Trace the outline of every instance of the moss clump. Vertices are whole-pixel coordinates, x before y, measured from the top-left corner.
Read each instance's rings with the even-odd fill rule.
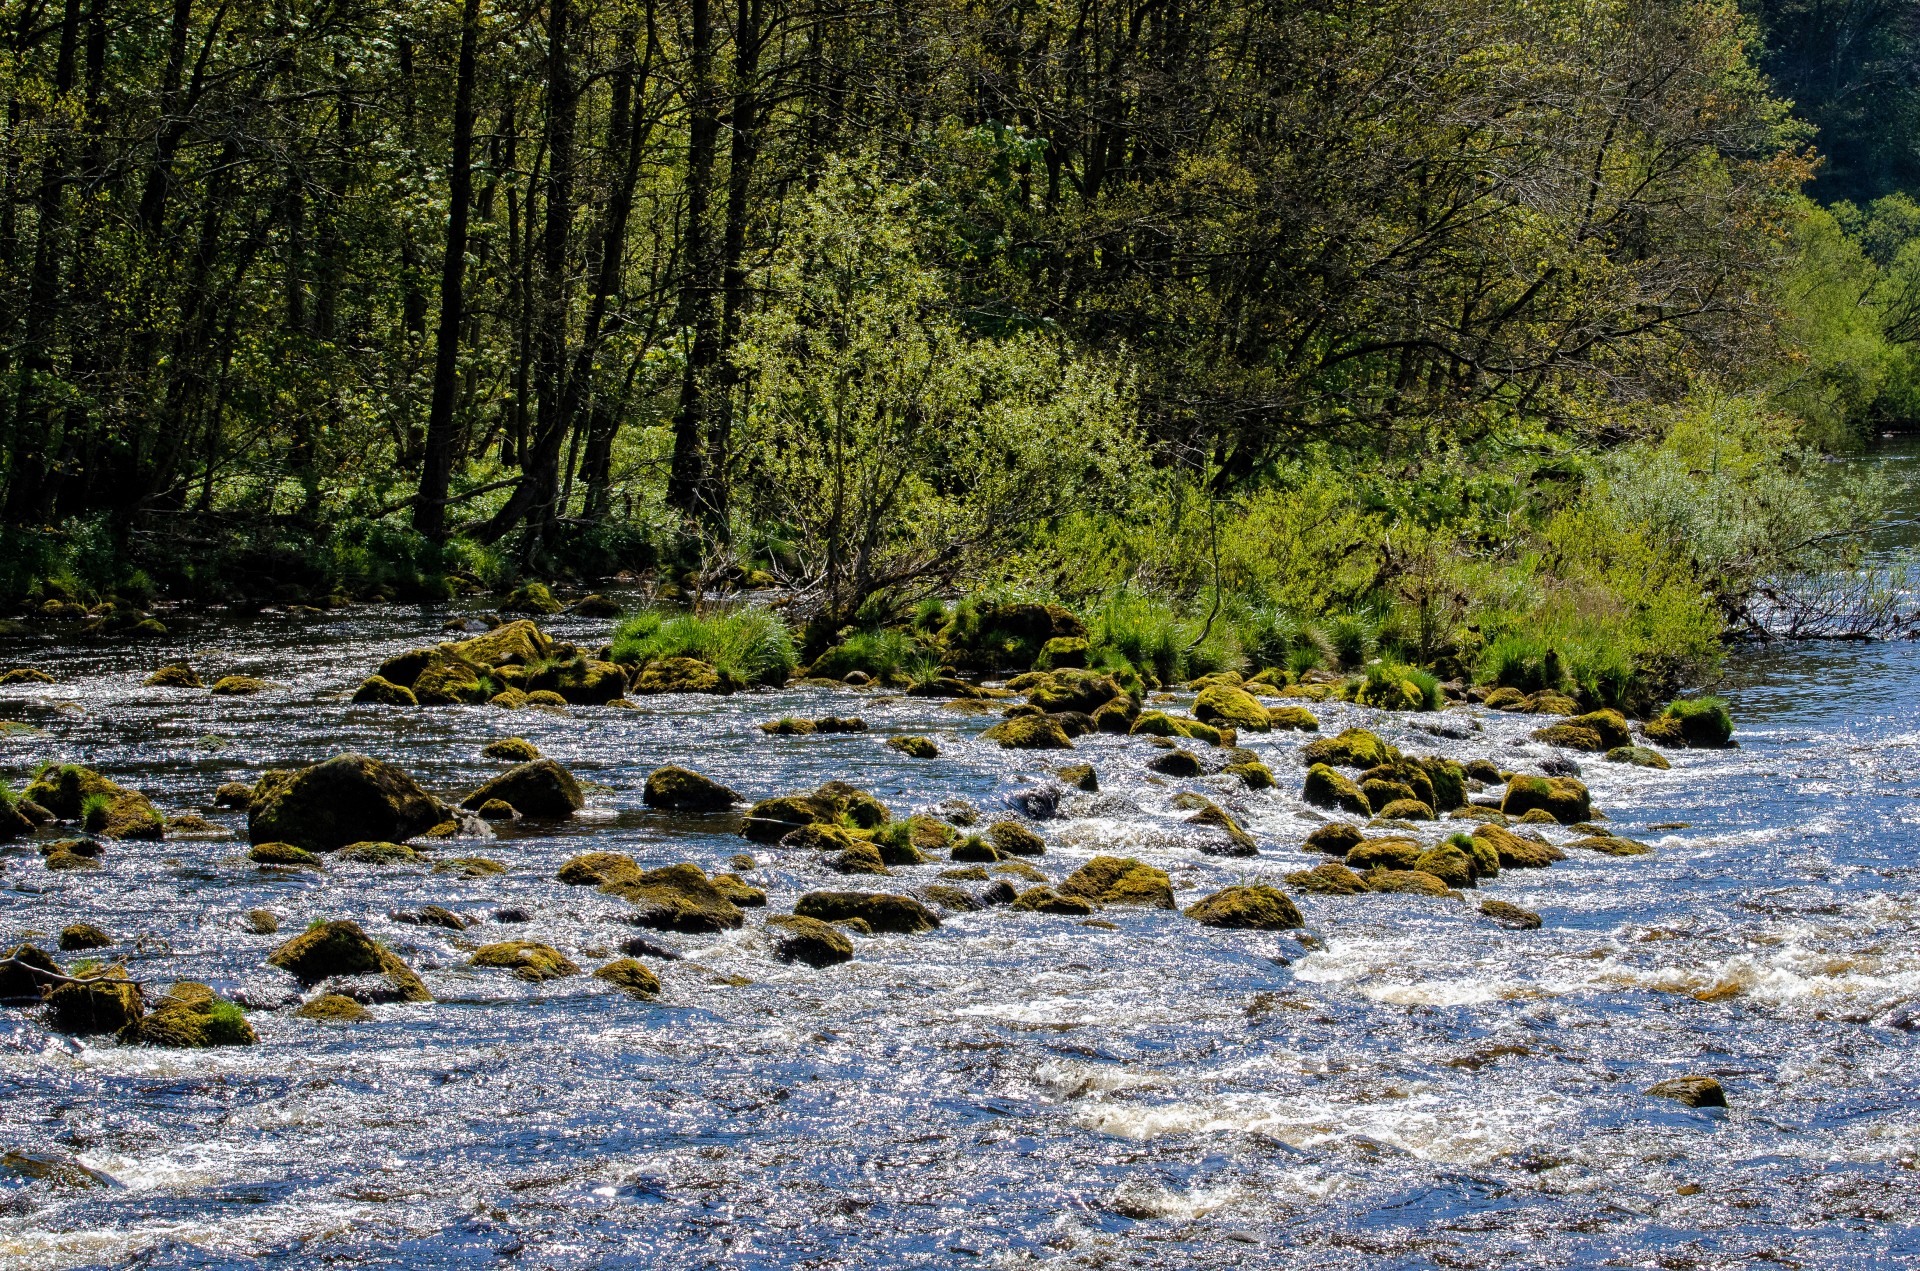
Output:
[[[1327,895],[1350,895],[1363,893],[1370,889],[1360,876],[1342,864],[1328,862],[1308,870],[1286,874],[1286,881],[1298,890],[1312,894]]]
[[[661,992],[662,986],[656,974],[637,960],[630,958],[623,958],[605,964],[594,971],[592,976],[618,987],[634,997],[653,997]]]
[[[759,725],[761,731],[770,735],[781,736],[791,736],[812,735],[816,730],[812,720],[784,717],[777,720],[763,723]]]
[[[516,587],[501,604],[500,608],[502,613],[515,612],[547,615],[558,614],[566,607],[554,597],[547,585],[536,582],[525,582]]]
[[[173,985],[150,1013],[143,1017],[134,1036],[141,1044],[178,1049],[255,1045],[258,1037],[236,1003],[218,997],[204,984],[182,982]]]
[[[417,706],[420,702],[411,688],[391,682],[376,675],[365,680],[354,692],[351,699],[354,703],[396,706]]]
[[[1062,882],[1059,889],[1062,894],[1076,895],[1099,904],[1136,905],[1170,909],[1174,907],[1171,881],[1164,871],[1133,858],[1096,856]]]
[[[915,934],[934,929],[940,925],[938,915],[914,897],[885,893],[837,892],[810,892],[800,897],[795,905],[794,914],[828,923],[857,919],[864,921],[873,931],[897,934]]]
[[[249,859],[259,864],[293,868],[322,868],[322,862],[318,856],[292,844],[276,842],[255,844],[249,851]]]
[[[508,737],[494,740],[482,748],[481,755],[486,758],[521,763],[535,762],[542,757],[538,749],[531,742],[519,737]]]
[[[579,967],[550,945],[532,941],[506,941],[482,946],[469,958],[472,966],[511,970],[517,978],[536,983],[580,974]]]
[[[1364,816],[1371,816],[1372,808],[1359,786],[1324,763],[1314,763],[1308,771],[1303,788],[1302,797],[1308,803],[1316,806],[1334,808]]]
[[[1267,714],[1269,727],[1275,730],[1286,730],[1315,732],[1319,731],[1319,721],[1310,711],[1303,707],[1287,705],[1267,709]]]
[[[331,993],[318,996],[306,1002],[293,1012],[296,1017],[324,1023],[355,1023],[371,1019],[372,1015],[362,1004],[342,994]]]
[[[907,847],[913,849],[915,855],[945,850],[953,844],[958,832],[951,826],[929,815],[917,814],[909,817],[905,822],[892,822],[873,831],[873,840],[880,849],[888,864],[920,864],[922,860],[892,859],[889,855],[890,849],[895,850],[904,827]]]
[[[710,880],[717,891],[729,901],[742,908],[760,908],[766,906],[767,898],[765,891],[753,886],[734,873],[723,873],[712,876]]]
[[[1435,819],[1433,811],[1427,804],[1416,799],[1403,798],[1390,801],[1379,809],[1375,818],[1384,821],[1423,821]]]
[[[1543,811],[1561,824],[1571,824],[1590,819],[1591,808],[1589,794],[1585,785],[1576,779],[1567,777],[1547,777],[1516,775],[1508,783],[1500,810],[1510,817],[1522,816],[1532,810]]]
[[[214,794],[214,806],[243,811],[247,810],[252,800],[252,787],[241,782],[227,782],[217,787]]]
[[[983,836],[976,834],[971,834],[952,848],[949,858],[956,862],[969,863],[993,863],[1001,859],[1001,854],[996,847]]]
[[[279,917],[270,910],[257,909],[248,911],[244,918],[242,924],[244,930],[257,935],[270,935],[278,932],[280,928]]]
[[[132,1037],[144,1014],[144,1000],[140,987],[126,979],[124,968],[115,967],[89,975],[80,982],[55,984],[46,995],[46,1024],[56,1032],[78,1035],[121,1033]]]
[[[1535,730],[1531,735],[1534,740],[1559,748],[1591,753],[1605,749],[1605,742],[1599,733],[1591,729],[1570,723],[1562,723]]]
[[[985,739],[997,742],[1004,748],[1033,749],[1064,749],[1072,747],[1072,742],[1058,721],[1048,716],[1024,716],[1005,720],[986,730],[982,735]]]
[[[1318,739],[1303,746],[1300,753],[1303,761],[1310,765],[1320,764],[1366,770],[1390,763],[1398,758],[1398,752],[1367,729],[1350,728],[1331,738]]]
[[[358,924],[346,919],[322,922],[279,946],[268,958],[270,964],[292,972],[303,984],[312,985],[335,976],[384,975],[398,1000],[423,1002],[432,1000],[424,985],[406,964],[366,935]]]
[[[487,800],[476,811],[482,820],[493,822],[504,822],[519,819],[519,814],[513,806],[503,800],[495,798]]]
[[[531,708],[543,708],[565,715],[568,701],[558,693],[548,690],[536,690],[525,695],[525,705]]]
[[[630,690],[636,693],[650,695],[681,693],[728,695],[743,687],[739,680],[706,662],[686,657],[669,657],[650,662],[634,678]]]
[[[800,963],[819,969],[851,960],[854,952],[852,942],[840,931],[816,918],[796,915],[772,915],[767,921],[775,958],[783,962]]]
[[[1028,691],[1028,699],[1031,704],[1048,713],[1069,712],[1091,713],[1113,700],[1127,696],[1125,690],[1117,680],[1103,672],[1075,669],[1054,671],[1043,681],[1033,684]]]
[[[735,804],[744,801],[740,795],[722,784],[691,770],[675,766],[665,766],[652,772],[645,783],[643,800],[648,807],[688,812],[711,813],[727,811]]]
[[[1421,852],[1420,844],[1412,840],[1396,838],[1365,839],[1345,853],[1345,864],[1353,870],[1362,871],[1378,868],[1394,870],[1414,869]]]
[[[904,735],[888,738],[885,743],[887,747],[910,757],[918,759],[930,759],[937,758],[940,752],[934,742],[923,736]]]
[[[483,667],[514,665],[530,666],[551,659],[555,650],[551,639],[530,619],[520,619],[502,624],[489,631],[451,646],[451,651],[460,658]],[[403,656],[419,658],[414,671],[425,665],[426,658],[420,658],[421,653],[431,656],[431,651],[415,651]],[[382,674],[388,674],[383,665]]]
[[[1722,748],[1732,745],[1734,726],[1726,702],[1716,696],[1697,699],[1672,701],[1646,728],[1646,735],[1660,744],[1707,748]]]
[[[1407,782],[1373,776],[1369,774],[1360,782],[1360,790],[1372,809],[1383,809],[1387,804],[1399,800],[1420,801],[1420,792]]]
[[[152,673],[142,682],[147,687],[189,688],[196,689],[205,687],[200,677],[191,667],[184,664],[173,664],[159,668]]]
[[[1012,903],[1011,907],[1017,911],[1064,916],[1086,916],[1091,914],[1095,907],[1089,900],[1080,895],[1064,894],[1047,885],[1038,885],[1021,892]]]
[[[1200,806],[1186,819],[1186,823],[1220,831],[1224,836],[1225,842],[1210,839],[1202,843],[1200,849],[1207,854],[1238,857],[1256,855],[1258,850],[1256,840],[1228,814],[1214,803],[1202,800]]]

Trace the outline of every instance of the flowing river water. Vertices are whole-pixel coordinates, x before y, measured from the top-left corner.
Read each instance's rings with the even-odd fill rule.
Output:
[[[928,935],[857,938],[854,961],[822,971],[773,959],[762,920],[809,889],[856,886],[797,853],[747,844],[725,822],[652,813],[640,801],[647,772],[678,762],[759,798],[844,778],[903,814],[960,796],[993,816],[1066,757],[1005,750],[977,736],[994,718],[876,693],[808,688],[547,712],[353,706],[344,697],[384,655],[436,639],[449,610],[370,606],[318,617],[172,613],[170,641],[132,648],[16,644],[0,658],[51,670],[59,682],[6,688],[0,714],[36,730],[0,735],[0,765],[18,782],[40,761],[78,761],[233,833],[110,846],[100,871],[47,872],[30,842],[0,852],[0,943],[97,923],[141,978],[201,980],[253,1004],[285,1000],[292,983],[265,958],[314,918],[354,918],[420,970],[436,1002],[374,1007],[375,1020],[342,1028],[255,1008],[255,1047],[176,1052],[49,1034],[30,1010],[0,1010],[0,1148],[78,1158],[114,1185],[70,1190],[0,1174],[0,1266],[789,1267],[1009,1266],[1128,1267],[1852,1267],[1920,1265],[1920,899],[1914,894],[1920,825],[1920,645],[1807,647],[1735,659],[1730,682],[1740,749],[1673,752],[1670,772],[1578,759],[1611,828],[1658,849],[1635,859],[1573,851],[1550,870],[1507,870],[1480,891],[1540,912],[1539,931],[1496,927],[1469,901],[1400,895],[1300,896],[1310,935],[1215,930],[1169,910],[1103,909],[1104,926],[1003,909],[951,914]],[[397,763],[441,796],[458,796],[502,769],[478,750],[503,735],[524,735],[588,784],[588,810],[574,821],[441,849],[496,857],[508,873],[472,880],[419,868],[335,863],[323,872],[266,872],[246,860],[244,816],[211,808],[215,786],[352,749]],[[1276,791],[1154,776],[1143,739],[1081,737],[1071,759],[1096,766],[1103,791],[1064,799],[1036,864],[1057,881],[1095,853],[1133,854],[1170,871],[1182,907],[1218,887],[1306,867],[1298,733],[1242,736],[1280,778]],[[483,940],[546,940],[590,970],[636,933],[625,901],[553,880],[561,861],[591,849],[719,871],[746,849],[771,903],[736,933],[658,937],[661,998],[640,1001],[586,975],[533,985],[466,963]],[[1539,719],[1464,707],[1425,717],[1325,704],[1322,735],[1360,722],[1406,750],[1533,770],[1553,752],[1526,737]],[[1171,800],[1202,789],[1255,833],[1259,857],[1211,857]],[[274,687],[250,699],[139,686],[147,671],[183,656],[210,673],[259,675]],[[1699,1111],[1641,1093],[1657,1079],[1715,1075],[1731,1108]],[[859,713],[867,734],[767,737],[762,719]],[[401,924],[387,915],[433,902],[477,921],[469,932]],[[880,744],[898,730],[934,737],[943,757],[912,760]],[[872,882],[902,892],[936,880],[945,861]],[[597,644],[609,624],[560,619],[555,634]],[[281,916],[281,935],[249,934],[242,915],[264,907]]]

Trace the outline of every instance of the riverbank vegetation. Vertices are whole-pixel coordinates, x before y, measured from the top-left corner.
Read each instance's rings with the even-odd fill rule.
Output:
[[[1920,208],[1840,104],[1813,101],[1817,133],[1775,87],[1796,75],[1797,8],[1706,0],[1284,4],[980,8],[930,0],[825,12],[774,0],[561,0],[137,6],[70,0],[12,23],[0,144],[0,597],[29,611],[176,597],[331,604],[374,596],[429,601],[539,578],[588,584],[622,572],[696,611],[751,579],[777,599],[783,632],[650,615],[619,638],[645,658],[701,647],[749,684],[853,642],[885,670],[937,675],[948,626],[985,605],[1058,604],[1081,616],[1093,656],[1166,682],[1216,669],[1403,667],[1422,675],[1571,685],[1608,704],[1702,675],[1728,637],[1778,627],[1830,635],[1833,595],[1797,583],[1854,563],[1889,490],[1836,477],[1821,460],[1920,413]],[[1839,199],[1823,189],[1828,154],[1845,158]]]

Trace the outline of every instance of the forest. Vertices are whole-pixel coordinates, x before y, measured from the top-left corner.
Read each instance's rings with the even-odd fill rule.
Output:
[[[1227,664],[1358,663],[1384,653],[1452,675],[1549,657],[1599,700],[1703,676],[1730,637],[1858,634],[1896,626],[1897,573],[1870,573],[1838,594],[1810,579],[1859,562],[1885,483],[1834,476],[1821,460],[1920,421],[1920,158],[1914,151],[1920,6],[1895,0],[1003,0],[10,0],[0,158],[0,597],[20,611],[174,598],[329,605],[632,577],[698,608],[743,585],[771,588],[807,653],[964,596],[1056,601],[1162,647],[1166,675]]]

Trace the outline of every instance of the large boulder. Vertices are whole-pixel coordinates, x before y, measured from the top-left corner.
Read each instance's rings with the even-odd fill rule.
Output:
[[[652,928],[698,934],[737,928],[744,924],[745,914],[694,864],[684,863],[608,878],[599,890],[627,901],[639,910],[639,923]]]
[[[684,657],[674,657],[651,661],[635,676],[631,686],[631,692],[648,695],[674,693],[730,694],[743,686],[736,678],[703,661]]]
[[[269,957],[267,962],[290,972],[307,987],[335,977],[384,976],[399,1001],[429,1002],[432,998],[416,974],[405,963],[366,934],[357,923],[349,920],[335,920],[321,923],[280,945]]]
[[[1522,816],[1530,810],[1540,809],[1562,824],[1573,824],[1591,819],[1590,797],[1586,786],[1576,778],[1517,775],[1509,779],[1500,810],[1510,817]]]
[[[1057,889],[1062,895],[1075,895],[1097,904],[1134,905],[1172,909],[1174,904],[1170,878],[1164,871],[1133,858],[1096,856],[1064,880]]]
[[[549,637],[531,620],[523,619],[503,624],[485,633],[451,646],[452,651],[469,662],[486,667],[495,667],[506,664],[529,665],[543,662],[551,656],[553,646]]]
[[[1054,672],[1030,689],[1028,701],[1048,713],[1072,711],[1090,714],[1112,700],[1125,695],[1125,690],[1111,675],[1101,672],[1076,669],[1063,669]]]
[[[1323,764],[1335,767],[1346,767],[1366,770],[1390,763],[1397,757],[1397,752],[1368,729],[1348,728],[1333,738],[1322,738],[1308,743],[1301,748],[1302,761],[1310,765]]]
[[[839,892],[820,891],[804,894],[795,902],[794,915],[829,923],[860,919],[875,933],[916,934],[937,928],[941,923],[936,913],[914,897],[887,893]]]
[[[744,799],[735,791],[692,770],[670,765],[655,770],[646,780],[642,799],[647,806],[662,809],[703,813],[725,812]]]
[[[270,774],[259,783],[248,810],[248,836],[252,843],[284,842],[313,851],[333,851],[359,841],[402,842],[452,818],[450,809],[423,790],[408,774],[393,765],[349,752],[296,772]]]
[[[540,759],[518,765],[481,786],[462,802],[462,807],[477,811],[493,799],[503,801],[524,816],[540,819],[566,819],[584,806],[584,799],[577,781],[565,768],[552,759]]]
[[[1196,719],[1216,726],[1267,732],[1272,726],[1268,709],[1244,689],[1223,683],[1215,683],[1201,690],[1191,711]]]
[[[1281,891],[1268,885],[1229,886],[1205,897],[1186,910],[1187,916],[1204,925],[1232,929],[1276,930],[1304,927],[1304,919],[1294,902]]]
[[[24,790],[24,799],[43,807],[60,819],[83,821],[84,828],[103,837],[126,839],[157,840],[164,838],[164,822],[154,805],[143,795],[115,783],[90,769],[69,764],[46,769]]]
[[[1072,743],[1060,722],[1049,715],[1021,716],[1004,720],[983,732],[983,738],[997,742],[1004,748],[1037,749],[1063,749],[1072,747]]]

